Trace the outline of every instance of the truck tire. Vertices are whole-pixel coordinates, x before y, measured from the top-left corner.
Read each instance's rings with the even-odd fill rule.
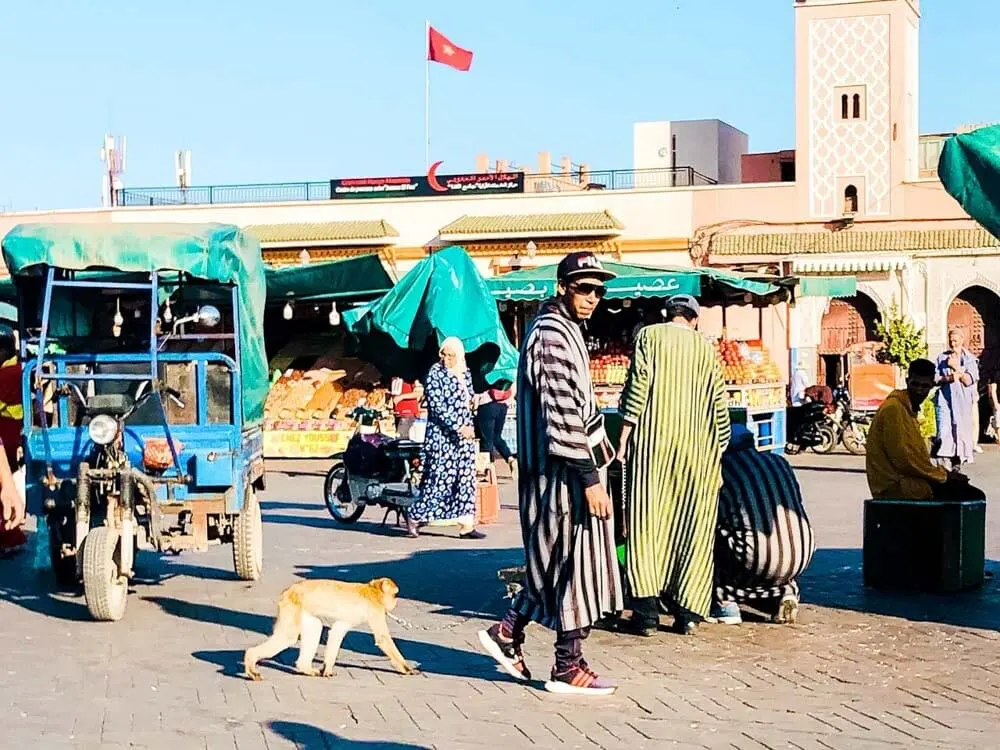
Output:
[[[128,590],[128,581],[119,575],[120,539],[118,532],[107,527],[99,527],[89,531],[83,545],[83,575],[84,591],[87,607],[92,617],[100,621],[117,621],[122,619],[126,609]]]
[[[255,489],[248,484],[243,507],[234,525],[233,538],[233,560],[235,573],[242,581],[257,581],[261,576],[263,564],[263,528],[261,512]]]

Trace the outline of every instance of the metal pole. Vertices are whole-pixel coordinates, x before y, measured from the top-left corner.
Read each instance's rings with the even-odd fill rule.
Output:
[[[430,107],[429,103],[430,91],[430,55],[429,51],[430,27],[430,22],[425,20],[425,35],[424,39],[425,53],[425,169],[429,170],[430,166]]]

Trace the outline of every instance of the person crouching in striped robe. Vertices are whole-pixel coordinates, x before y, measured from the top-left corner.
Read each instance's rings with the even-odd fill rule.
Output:
[[[741,620],[739,604],[747,604],[771,616],[775,623],[794,623],[797,616],[799,596],[798,579],[810,563],[815,549],[814,535],[803,504],[800,488],[791,466],[783,457],[769,452],[757,452],[753,434],[742,425],[734,425],[732,439],[722,461],[723,486],[720,493],[715,552],[716,602],[711,619],[722,624],[739,624]]]
[[[623,595],[616,554],[612,508],[602,476],[613,454],[610,445],[594,440],[600,415],[591,380],[589,358],[580,325],[591,316],[605,293],[604,281],[613,277],[592,253],[582,252],[568,255],[557,267],[558,297],[544,303],[526,335],[520,356],[517,389],[520,518],[526,559],[524,586],[504,620],[478,634],[481,645],[507,673],[520,680],[530,680],[522,649],[525,626],[533,620],[556,632],[555,666],[545,687],[549,692],[608,696],[616,690],[615,684],[596,675],[583,658],[582,645],[596,621],[622,611]],[[606,450],[593,450],[598,443]]]

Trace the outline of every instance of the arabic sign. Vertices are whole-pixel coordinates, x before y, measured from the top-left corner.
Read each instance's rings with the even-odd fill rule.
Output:
[[[440,160],[432,165],[426,175],[401,177],[352,178],[334,179],[330,180],[330,199],[390,198],[419,197],[524,193],[524,172],[454,174],[450,175],[437,175]]]

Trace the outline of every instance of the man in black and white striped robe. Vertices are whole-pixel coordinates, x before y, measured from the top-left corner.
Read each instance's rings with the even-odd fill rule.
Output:
[[[596,621],[623,608],[622,588],[616,554],[611,503],[588,440],[587,426],[599,413],[590,376],[590,363],[580,324],[590,317],[604,293],[604,280],[612,277],[591,253],[574,253],[564,259],[557,270],[559,297],[545,302],[526,335],[520,357],[517,390],[520,516],[526,559],[524,587],[504,620],[479,634],[483,648],[517,679],[529,679],[521,648],[525,626],[533,620],[556,632],[556,663],[546,689],[553,692],[604,695],[614,692],[615,685],[597,676],[582,657],[582,644]]]
[[[732,440],[722,459],[723,486],[720,495],[715,552],[716,599],[723,607],[747,603],[771,613],[777,622],[794,622],[797,612],[799,592],[797,579],[810,563],[815,549],[813,532],[803,505],[800,488],[791,466],[783,457],[767,452],[757,452],[753,436],[745,427],[734,425]]]

